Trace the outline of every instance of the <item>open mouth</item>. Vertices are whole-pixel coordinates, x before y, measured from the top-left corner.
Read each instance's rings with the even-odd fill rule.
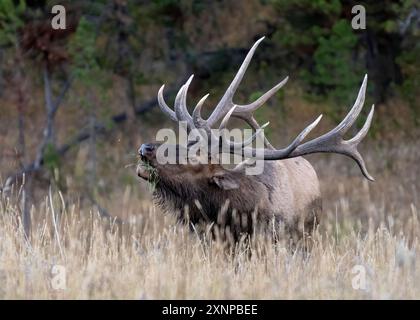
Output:
[[[154,175],[156,175],[156,170],[152,165],[149,160],[145,157],[141,156],[140,159],[140,160],[137,166],[136,172],[139,177],[145,180],[151,180]]]
[[[149,180],[150,178],[150,174],[148,170],[146,169],[142,163],[139,163],[136,170],[137,176],[145,180]]]

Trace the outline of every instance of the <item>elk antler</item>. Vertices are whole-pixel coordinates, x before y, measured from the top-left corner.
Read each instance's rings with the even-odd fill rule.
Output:
[[[328,152],[333,153],[338,153],[348,156],[356,161],[365,177],[370,180],[375,180],[368,172],[364,161],[357,149],[358,145],[368,132],[374,112],[373,106],[362,129],[350,140],[344,140],[344,135],[353,124],[359,115],[364,104],[367,81],[367,74],[365,76],[354,105],[342,122],[334,129],[319,137],[302,144],[303,140],[315,127],[321,119],[322,115],[304,129],[285,149],[274,149],[264,136],[266,149],[255,149],[246,146],[253,142],[267,124],[261,127],[253,116],[253,112],[261,106],[287,82],[287,77],[255,101],[247,105],[235,105],[232,100],[257,47],[264,38],[264,36],[253,45],[232,82],[212,113],[206,121],[201,116],[201,109],[208,94],[203,97],[197,104],[191,117],[186,106],[186,95],[193,76],[181,87],[176,97],[174,107],[175,111],[170,109],[163,98],[163,84],[158,93],[158,102],[162,111],[175,121],[186,121],[188,129],[204,129],[208,133],[212,140],[216,139],[229,147],[229,152],[233,154],[240,154],[248,158],[263,160],[277,160],[296,157],[312,153]],[[223,118],[218,130],[224,130],[231,116],[244,120],[256,131],[250,139],[240,143],[234,143],[226,139],[223,133],[219,139],[210,131],[213,125]],[[239,170],[248,164],[246,159],[233,170]]]
[[[228,88],[213,112],[207,120],[204,120],[201,116],[201,108],[208,95],[204,96],[199,102],[195,108],[193,114],[193,122],[186,114],[183,121],[187,121],[188,128],[201,128],[208,132],[214,126],[216,122],[223,118],[232,107],[236,105],[236,110],[233,114],[234,117],[242,119],[255,130],[261,129],[258,123],[253,116],[253,112],[261,106],[282,87],[284,86],[288,79],[287,77],[259,98],[255,101],[246,105],[237,105],[233,103],[232,99],[246,71],[255,51],[259,44],[265,37],[262,37],[255,43],[248,53],[239,70]],[[175,112],[169,108],[164,99],[163,94],[164,85],[163,84],[158,93],[158,99],[159,105],[162,111],[175,121],[181,121]],[[185,95],[191,81],[192,75],[185,85],[180,88],[177,96],[182,94],[185,88]],[[268,140],[264,138],[266,147],[274,149]],[[185,112],[187,109],[185,103],[182,107]]]
[[[370,127],[374,112],[374,105],[373,105],[361,130],[352,138],[348,140],[344,140],[344,135],[354,123],[361,112],[364,102],[367,83],[367,74],[364,79],[355,102],[351,110],[338,126],[321,136],[300,145],[301,142],[305,137],[318,123],[322,116],[319,116],[315,121],[305,128],[289,146],[283,149],[275,150],[270,150],[264,149],[262,153],[258,154],[257,149],[249,148],[245,148],[241,150],[231,148],[229,152],[237,154],[242,154],[246,157],[251,158],[267,160],[277,160],[296,157],[314,153],[338,153],[348,156],[356,161],[365,177],[374,182],[374,178],[368,173],[364,160],[356,148],[366,135]],[[231,112],[225,116],[224,122],[227,122]]]

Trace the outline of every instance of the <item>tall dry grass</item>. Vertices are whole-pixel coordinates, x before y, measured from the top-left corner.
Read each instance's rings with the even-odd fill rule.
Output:
[[[319,173],[323,189],[325,207],[320,225],[311,240],[313,248],[307,256],[300,250],[288,250],[280,243],[276,245],[261,237],[256,237],[249,247],[239,246],[229,253],[220,243],[201,238],[184,226],[176,225],[172,216],[163,214],[148,201],[140,200],[136,189],[125,188],[124,192],[102,200],[111,212],[117,212],[126,221],[121,225],[114,220],[101,218],[96,209],[81,205],[69,195],[63,196],[57,189],[45,193],[45,198],[32,208],[32,225],[30,238],[25,237],[20,219],[19,188],[1,196],[0,203],[0,298],[47,299],[143,299],[164,298],[188,299],[209,298],[217,299],[338,298],[375,299],[420,298],[419,189],[419,150],[413,145],[364,150],[369,166],[377,181],[371,184],[364,181],[352,162],[337,156],[316,156],[311,158]],[[66,290],[54,290],[52,268],[56,265],[65,266]],[[360,274],[354,266],[361,266],[366,272],[366,289],[360,290],[353,288],[354,277]]]

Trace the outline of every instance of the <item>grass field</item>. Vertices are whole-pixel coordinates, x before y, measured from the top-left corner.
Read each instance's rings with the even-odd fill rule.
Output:
[[[97,210],[81,204],[69,195],[63,196],[57,189],[45,193],[45,198],[32,209],[32,225],[30,238],[25,238],[20,220],[19,189],[12,190],[9,194],[1,194],[0,205],[0,299],[22,298],[27,299],[154,299],[191,299],[210,298],[217,299],[340,298],[373,299],[420,298],[420,215],[419,186],[420,172],[418,165],[420,154],[418,144],[363,150],[369,168],[377,181],[371,184],[363,179],[355,164],[339,156],[314,156],[310,158],[319,173],[324,197],[324,213],[319,227],[311,240],[312,249],[307,256],[299,250],[288,250],[280,243],[275,245],[261,237],[256,236],[249,247],[239,246],[230,252],[220,243],[206,239],[202,240],[185,226],[176,225],[172,216],[163,214],[148,200],[149,196],[139,197],[139,189],[127,187],[120,195],[111,196],[103,202],[111,212],[117,212],[126,221],[122,225],[99,216]]]

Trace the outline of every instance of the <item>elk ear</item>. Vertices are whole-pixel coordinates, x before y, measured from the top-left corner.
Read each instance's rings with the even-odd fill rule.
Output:
[[[226,175],[216,175],[211,178],[211,182],[212,182],[217,185],[220,189],[227,190],[231,190],[239,188],[239,184],[231,177]]]

